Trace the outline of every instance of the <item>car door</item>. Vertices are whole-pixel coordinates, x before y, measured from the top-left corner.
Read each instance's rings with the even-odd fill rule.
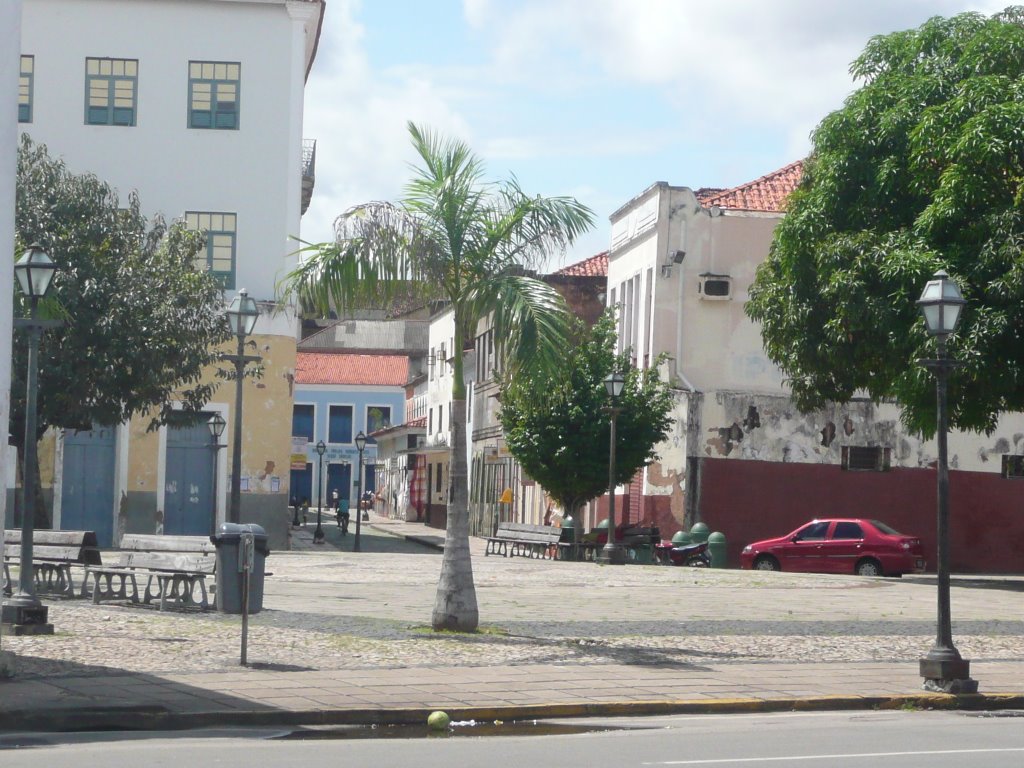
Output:
[[[780,546],[777,552],[781,567],[785,571],[795,571],[814,572],[819,570],[821,566],[821,548],[826,538],[829,526],[829,521],[813,521],[794,533],[789,540]]]
[[[837,521],[830,535],[822,547],[822,568],[828,572],[845,574],[854,572],[855,564],[862,554],[864,545],[864,532],[862,526],[854,521]]]

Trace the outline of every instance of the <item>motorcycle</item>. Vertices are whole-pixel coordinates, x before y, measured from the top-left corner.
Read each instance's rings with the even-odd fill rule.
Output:
[[[711,567],[711,558],[706,541],[671,548],[668,553],[671,564],[676,565],[694,567]]]

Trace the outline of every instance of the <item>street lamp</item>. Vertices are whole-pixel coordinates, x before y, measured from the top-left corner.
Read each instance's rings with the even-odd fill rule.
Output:
[[[234,433],[232,451],[231,495],[228,513],[228,522],[240,523],[241,458],[243,377],[246,363],[260,361],[259,356],[248,356],[244,354],[244,346],[246,337],[252,334],[259,314],[258,307],[255,300],[249,297],[245,289],[241,289],[233,299],[225,313],[232,331],[237,338],[237,353],[233,355],[224,355],[224,359],[234,362],[236,380]]]
[[[217,515],[217,460],[219,450],[226,447],[220,443],[220,439],[226,427],[226,421],[220,413],[215,413],[207,423],[208,428],[212,437],[213,469],[213,509],[211,517],[211,535],[216,535],[217,531],[216,523]]]
[[[919,660],[920,675],[925,679],[923,687],[927,690],[950,693],[973,693],[977,691],[978,682],[970,678],[969,670],[970,662],[962,658],[953,643],[951,627],[949,545],[949,488],[947,446],[947,385],[949,373],[958,364],[946,355],[946,337],[956,329],[965,301],[957,285],[944,270],[939,270],[927,284],[917,303],[923,313],[928,333],[936,338],[937,359],[918,361],[935,375],[937,396],[937,445],[938,451],[937,474],[937,624],[935,644],[925,657]]]
[[[353,552],[361,552],[360,539],[360,535],[362,511],[362,504],[363,484],[362,480],[363,466],[363,452],[365,448],[367,438],[361,430],[355,438],[355,443],[358,453],[357,490],[357,510],[356,529],[353,547]]]
[[[607,522],[607,542],[598,555],[597,562],[604,564],[625,564],[624,550],[616,544],[615,537],[615,492],[616,420],[622,408],[616,404],[622,392],[625,382],[625,377],[621,372],[615,371],[607,376],[604,380],[605,387],[610,399],[610,405],[603,409],[610,414],[610,425],[609,492],[609,512]]]
[[[318,482],[318,498],[317,521],[313,537],[314,544],[324,544],[324,533],[321,520],[322,514],[322,506],[323,484],[322,480],[323,466],[323,457],[326,451],[326,445],[322,439],[316,445],[316,451],[319,457]]]
[[[15,319],[14,326],[28,330],[28,345],[24,437],[24,464],[23,468],[19,587],[17,594],[13,595],[2,608],[2,622],[11,626],[12,634],[53,634],[53,625],[48,623],[48,608],[39,601],[35,591],[33,557],[34,516],[37,494],[37,402],[38,346],[43,329],[61,325],[60,320],[37,320],[37,302],[46,295],[57,266],[39,244],[32,244],[13,267],[21,289],[30,302],[29,319]]]

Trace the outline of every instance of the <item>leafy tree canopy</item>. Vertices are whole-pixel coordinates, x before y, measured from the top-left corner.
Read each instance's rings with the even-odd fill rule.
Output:
[[[616,483],[625,483],[642,467],[658,459],[654,447],[669,436],[673,396],[668,385],[659,379],[656,366],[641,372],[630,365],[629,354],[615,355],[615,313],[608,311],[589,330],[580,319],[573,322],[572,330],[573,341],[557,369],[507,378],[502,382],[500,419],[509,450],[530,477],[537,481],[568,513],[607,491],[609,479],[610,416],[602,410],[609,402],[603,379],[614,370],[626,372],[626,383],[617,405],[622,408],[616,423]]]
[[[950,338],[949,352],[963,363],[950,381],[950,422],[963,430],[992,431],[1002,410],[1024,410],[1024,8],[1014,6],[989,18],[973,13],[930,20],[917,29],[872,38],[850,70],[863,85],[817,127],[800,188],[790,197],[786,217],[777,229],[769,258],[759,267],[746,312],[761,325],[766,351],[789,378],[797,405],[808,411],[830,401],[845,402],[861,391],[875,400],[896,398],[909,429],[928,435],[935,430],[934,380],[916,361],[936,354],[915,304],[928,277],[943,267],[957,280],[968,302],[957,334]]]
[[[48,155],[46,147],[23,135],[18,155],[16,205],[16,257],[30,244],[39,243],[59,266],[43,310],[64,320],[63,326],[43,332],[40,346],[38,408],[40,435],[49,426],[77,429],[120,423],[137,413],[155,409],[154,425],[169,418],[176,401],[187,411],[199,411],[212,394],[212,385],[203,383],[203,369],[217,361],[216,347],[231,338],[222,310],[222,291],[214,275],[195,268],[195,256],[203,246],[203,236],[177,223],[167,226],[159,219],[148,225],[134,193],[122,208],[114,189],[91,174],[77,175]],[[26,354],[26,334],[15,332],[10,432],[20,445],[23,439]],[[16,288],[16,305],[24,300]]]

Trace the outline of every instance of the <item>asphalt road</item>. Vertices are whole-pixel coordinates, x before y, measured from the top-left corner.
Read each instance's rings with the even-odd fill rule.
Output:
[[[0,762],[7,768],[51,768],[55,765],[102,765],[107,768],[215,765],[225,768],[250,768],[253,764],[289,768],[344,768],[348,766],[439,768],[520,763],[536,768],[582,766],[589,768],[629,768],[633,766],[730,766],[767,765],[843,768],[951,768],[969,765],[973,768],[1009,768],[1024,765],[1024,712],[995,715],[921,711],[865,713],[804,713],[567,721],[517,725],[460,726],[447,733],[428,738],[425,729],[315,731],[298,734],[265,730],[190,732],[179,734],[11,734],[0,737]]]

